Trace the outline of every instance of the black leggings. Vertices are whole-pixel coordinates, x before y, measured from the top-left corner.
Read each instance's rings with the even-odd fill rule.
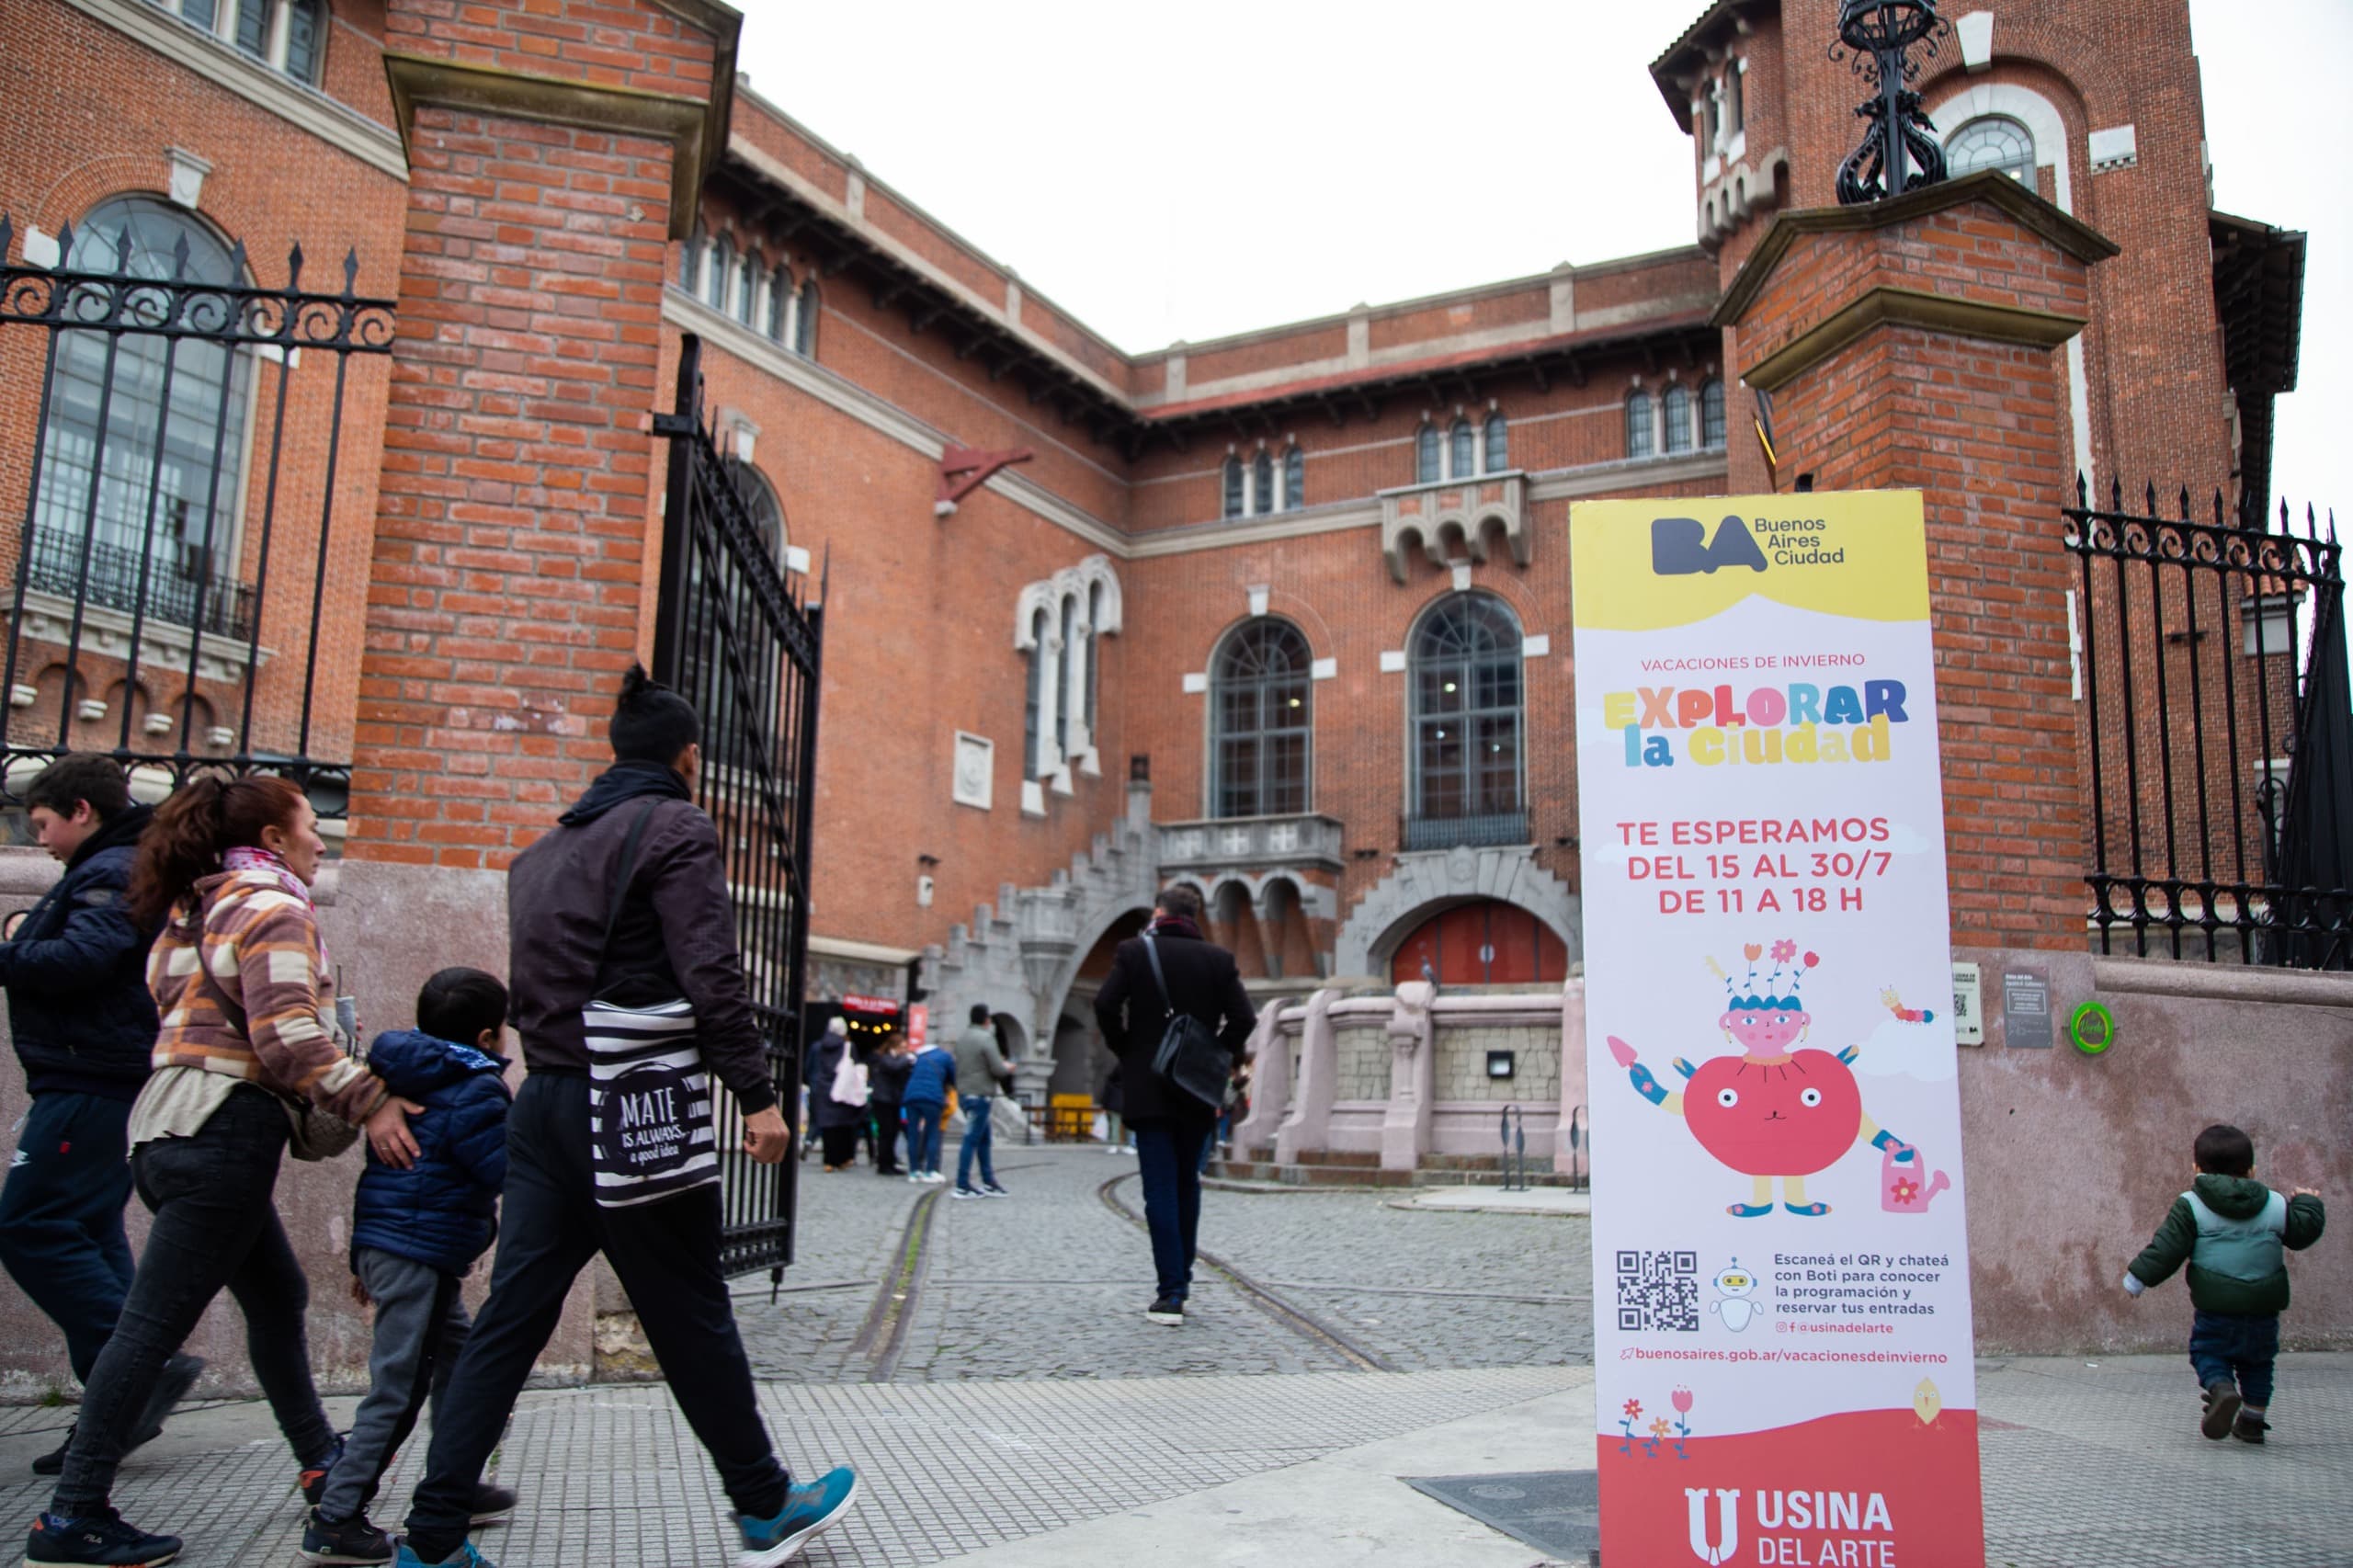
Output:
[[[824,1164],[829,1166],[843,1166],[855,1163],[861,1128],[856,1123],[847,1126],[820,1128],[820,1134]]]

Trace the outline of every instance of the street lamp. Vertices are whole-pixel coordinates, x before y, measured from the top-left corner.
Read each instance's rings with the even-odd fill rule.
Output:
[[[1934,0],[1843,0],[1838,21],[1838,42],[1828,51],[1833,62],[1845,62],[1877,90],[1854,112],[1870,124],[1864,140],[1839,166],[1836,193],[1842,206],[1876,201],[1946,180],[1946,160],[1919,94],[1909,85],[1919,77],[1924,60],[1933,58],[1949,26],[1937,13]],[[1920,60],[1909,53],[1915,43],[1924,45]]]

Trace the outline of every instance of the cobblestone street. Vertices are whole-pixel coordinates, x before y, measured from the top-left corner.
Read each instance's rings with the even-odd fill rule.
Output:
[[[1147,1324],[1141,1314],[1153,1289],[1148,1244],[1142,1230],[1098,1197],[1107,1181],[1128,1210],[1142,1212],[1133,1160],[1088,1148],[1006,1146],[998,1170],[1012,1199],[971,1203],[859,1168],[833,1176],[804,1165],[798,1257],[773,1307],[764,1281],[745,1282],[739,1307],[750,1356],[762,1377],[796,1381],[1133,1377],[1367,1369],[1427,1370],[1585,1364],[1591,1351],[1587,1227],[1576,1217],[1401,1210],[1393,1192],[1206,1192],[1200,1244],[1256,1287],[1253,1291],[1205,1263],[1181,1335]]]

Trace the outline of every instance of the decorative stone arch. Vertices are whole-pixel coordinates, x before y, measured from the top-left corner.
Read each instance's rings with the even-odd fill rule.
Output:
[[[1461,848],[1399,857],[1393,871],[1368,892],[1340,928],[1334,949],[1336,976],[1381,976],[1398,944],[1426,919],[1449,906],[1476,899],[1492,899],[1529,911],[1562,938],[1572,964],[1582,960],[1582,901],[1536,860],[1531,846]]]
[[[1104,907],[1077,927],[1074,947],[1038,993],[1022,997],[1031,1015],[1042,1022],[1034,1037],[1043,1040],[1046,1051],[1051,1052],[1057,1023],[1065,1011],[1081,967],[1096,947],[1121,919],[1141,912],[1148,917],[1153,907],[1149,894],[1108,900]],[[1040,1000],[1051,1002],[1050,1006],[1039,1007]],[[1194,879],[1180,879],[1199,887]]]

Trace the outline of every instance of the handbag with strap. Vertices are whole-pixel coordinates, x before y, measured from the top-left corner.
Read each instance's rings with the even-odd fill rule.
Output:
[[[601,1207],[628,1207],[658,1200],[720,1181],[710,1077],[700,1059],[691,1003],[684,998],[637,1007],[622,1007],[598,998],[585,1006],[582,1015],[590,1074],[590,1139],[597,1201]],[[601,972],[627,894],[640,844],[657,800],[642,808],[625,840],[597,964]]]
[[[868,1069],[854,1059],[849,1048],[845,1044],[842,1056],[834,1074],[829,1090],[830,1096],[835,1103],[862,1108],[869,1102]]]
[[[1221,1109],[1232,1072],[1232,1060],[1209,1026],[1190,1014],[1176,1008],[1154,937],[1148,930],[1142,939],[1166,1010],[1166,1021],[1152,1063],[1154,1072],[1209,1109]]]

